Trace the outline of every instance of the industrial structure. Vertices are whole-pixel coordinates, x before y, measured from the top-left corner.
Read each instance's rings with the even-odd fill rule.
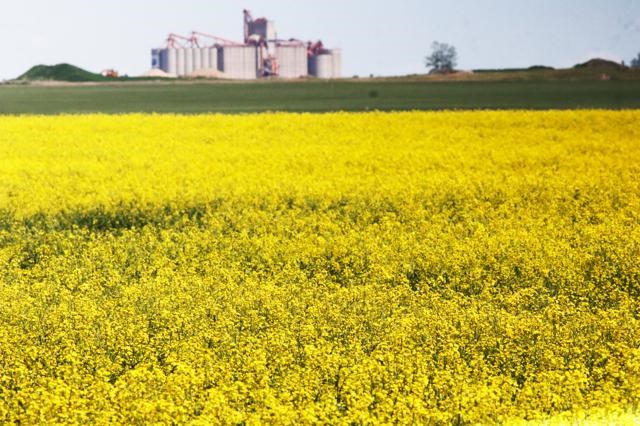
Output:
[[[172,76],[186,77],[207,76],[248,80],[266,77],[295,78],[310,76],[324,79],[341,78],[342,58],[340,49],[326,49],[321,41],[313,42],[305,42],[295,39],[282,40],[278,38],[274,22],[264,18],[254,19],[249,11],[245,10],[243,14],[244,34],[244,42],[236,42],[213,35],[195,31],[188,37],[170,33],[165,47],[152,50],[152,69],[160,70]]]

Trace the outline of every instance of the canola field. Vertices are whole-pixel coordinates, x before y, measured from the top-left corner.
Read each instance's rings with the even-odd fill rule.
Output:
[[[41,424],[488,424],[536,421],[636,421],[640,387],[640,111],[442,112],[222,115],[181,116],[163,115],[0,117],[0,423]]]

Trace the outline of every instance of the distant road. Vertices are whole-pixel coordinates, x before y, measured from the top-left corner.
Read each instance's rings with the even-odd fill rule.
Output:
[[[50,86],[8,85],[0,86],[0,114],[120,113],[143,112],[172,113],[244,113],[269,111],[322,112],[334,111],[474,109],[567,109],[582,108],[613,109],[640,108],[640,81],[462,81],[436,82],[389,80],[344,80],[333,82],[311,82],[189,83],[128,83],[124,84],[75,86],[56,85]]]

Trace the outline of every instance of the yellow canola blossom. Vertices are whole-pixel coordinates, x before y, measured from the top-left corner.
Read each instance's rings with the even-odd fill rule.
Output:
[[[516,424],[594,422],[635,423],[640,395],[640,111],[515,112],[443,112],[223,115],[178,116],[166,115],[0,117],[0,423],[41,424]]]

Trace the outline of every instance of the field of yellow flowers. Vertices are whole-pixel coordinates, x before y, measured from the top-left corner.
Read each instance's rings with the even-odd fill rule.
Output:
[[[167,115],[0,117],[0,423],[347,424],[393,423],[442,424],[506,423],[550,419],[572,421],[611,416],[635,421],[640,393],[640,111],[514,112],[437,112],[171,116]]]

